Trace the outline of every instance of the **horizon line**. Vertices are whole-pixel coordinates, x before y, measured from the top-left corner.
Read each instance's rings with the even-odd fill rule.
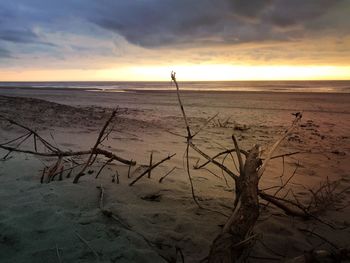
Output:
[[[309,81],[317,82],[336,81],[350,81],[350,77],[349,79],[286,79],[280,79],[282,80],[274,79],[269,80],[263,79],[259,80],[253,79],[255,80],[179,80],[179,82],[288,82]],[[170,77],[169,80],[17,80],[19,81],[13,80],[0,80],[0,83],[9,83],[14,82],[18,83],[39,82],[138,82],[142,83],[147,82],[171,82],[171,81]]]

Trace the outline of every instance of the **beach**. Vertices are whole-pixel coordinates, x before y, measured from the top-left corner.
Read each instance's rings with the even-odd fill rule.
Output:
[[[118,107],[113,130],[102,146],[128,160],[137,161],[128,178],[128,166],[115,162],[110,163],[95,180],[97,173],[106,160],[99,159],[80,180],[78,184],[73,184],[71,178],[40,184],[43,166],[53,161],[48,158],[19,153],[11,153],[11,158],[0,163],[0,262],[8,262],[76,262],[166,262],[165,259],[181,260],[176,248],[182,252],[186,262],[198,262],[207,256],[212,243],[232,211],[234,194],[232,179],[223,177],[220,170],[209,165],[209,169],[191,170],[195,193],[199,202],[205,209],[200,209],[193,200],[184,159],[186,139],[178,135],[186,136],[186,129],[177,100],[176,92],[168,90],[156,91],[139,90],[118,92],[107,92],[91,90],[29,89],[0,88],[0,114],[34,129],[51,143],[65,150],[79,151],[93,147],[100,130],[114,108]],[[198,130],[214,115],[218,114],[194,139],[197,146],[211,156],[234,146],[231,137],[234,133],[242,149],[249,150],[257,143],[267,151],[291,124],[294,117],[291,113],[302,112],[303,117],[297,129],[283,143],[275,155],[298,151],[302,153],[272,160],[259,184],[259,189],[267,189],[280,184],[282,172],[285,180],[296,171],[288,186],[294,191],[287,193],[287,188],[280,192],[303,202],[310,200],[310,189],[314,189],[327,180],[337,182],[334,199],[319,215],[323,222],[331,222],[335,229],[315,219],[303,220],[287,215],[272,205],[261,210],[260,217],[253,231],[258,237],[251,252],[250,262],[282,261],[296,257],[313,248],[330,248],[326,241],[300,230],[314,231],[341,248],[349,248],[350,222],[350,93],[231,91],[182,91],[181,96],[191,129]],[[132,186],[128,185],[149,163],[151,152],[155,163],[171,154],[176,155],[153,170],[150,178],[144,177]],[[20,136],[23,131],[0,120],[0,143]],[[105,191],[104,205],[119,217],[119,222],[103,215],[99,208],[101,185]],[[192,166],[205,160],[192,150],[189,157]],[[33,149],[32,141],[20,146],[26,149]],[[176,167],[160,184],[158,180],[170,171]],[[6,150],[0,150],[1,156],[6,154]],[[117,170],[118,182],[114,181]],[[234,164],[227,161],[233,170]]]

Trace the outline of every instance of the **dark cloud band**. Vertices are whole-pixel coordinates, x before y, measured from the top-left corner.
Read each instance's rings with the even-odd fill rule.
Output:
[[[90,24],[109,33],[121,35],[128,41],[133,44],[149,48],[172,47],[182,45],[187,47],[210,46],[214,44],[232,45],[238,43],[272,41],[289,41],[304,38],[312,37],[316,34],[322,35],[326,27],[327,33],[336,36],[349,34],[350,20],[337,17],[337,8],[342,5],[349,8],[350,4],[349,0],[220,0],[173,0],[125,1],[103,0],[99,1],[91,0],[64,0],[58,1],[36,0],[2,0],[0,4],[0,41],[18,44],[28,43],[47,44],[32,28],[39,27],[51,32],[63,32],[73,30],[68,21],[79,21],[83,24]],[[76,27],[74,29],[76,34],[87,34],[93,37],[99,37],[92,31]],[[340,22],[344,32],[338,31]]]

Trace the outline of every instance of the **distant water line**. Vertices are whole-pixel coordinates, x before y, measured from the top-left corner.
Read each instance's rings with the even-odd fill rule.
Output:
[[[298,92],[307,93],[311,92],[328,93],[350,93],[350,81],[215,81],[207,82],[194,81],[190,82],[180,82],[182,90],[191,91],[226,91],[257,92]],[[106,82],[0,82],[0,89],[30,89],[34,90],[39,89],[51,90],[49,89],[74,90],[78,90],[108,92],[128,92],[151,91],[169,91],[174,89],[170,81],[168,82],[125,82],[110,81]]]

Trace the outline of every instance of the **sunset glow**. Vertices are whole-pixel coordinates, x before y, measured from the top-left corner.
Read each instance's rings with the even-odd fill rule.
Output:
[[[287,66],[283,65],[279,66],[241,66],[219,65],[187,66],[178,65],[180,66],[174,66],[173,69],[178,72],[179,76],[184,80],[200,80],[205,81],[228,80],[301,80],[305,79],[314,80],[349,79],[350,66],[346,67],[318,66]],[[171,67],[146,67],[142,68],[131,68],[132,75],[137,76],[143,80],[160,80],[167,76],[172,69]],[[116,75],[117,71],[109,70],[111,71],[104,71],[106,79],[111,78]]]
[[[183,80],[333,80],[350,80],[350,23],[348,18],[349,2],[344,0],[336,1],[288,1],[284,0],[256,1],[221,0],[213,2],[209,0],[201,1],[200,5],[195,1],[138,1],[134,2],[106,1],[100,5],[93,1],[77,1],[49,2],[41,0],[31,2],[20,0],[14,1],[6,0],[0,2],[0,81],[69,81],[88,80],[143,81],[147,80],[168,81],[171,70],[176,70]],[[188,6],[196,8],[196,12],[190,12]]]
[[[220,65],[175,65],[171,67],[144,66],[140,67],[121,68],[93,70],[33,70],[29,69],[24,71],[1,71],[0,76],[1,81],[78,81],[82,80],[89,81],[93,81],[97,80],[104,81],[112,81],[116,80],[123,81],[168,81],[172,70],[176,71],[183,81],[193,81],[198,80],[202,81],[255,80],[348,80],[350,75],[350,66],[288,66],[284,65],[278,66],[242,66]]]

